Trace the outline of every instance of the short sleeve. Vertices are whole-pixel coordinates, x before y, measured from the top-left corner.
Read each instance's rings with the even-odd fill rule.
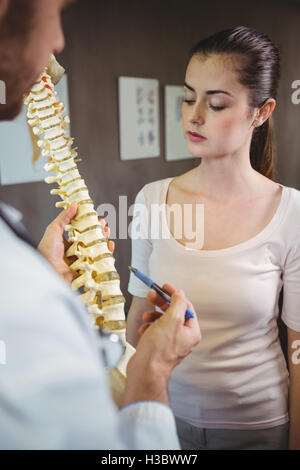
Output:
[[[290,328],[300,333],[300,241],[297,240],[293,245],[287,255],[283,277],[283,296],[282,319],[285,324]],[[300,239],[300,233],[298,238]]]
[[[152,250],[152,245],[149,233],[149,211],[146,202],[143,187],[137,195],[135,200],[133,212],[133,218],[130,229],[132,251],[131,258],[131,266],[138,269],[142,272],[147,275],[149,274],[149,260]],[[138,278],[131,273],[129,278],[128,291],[134,296],[145,298],[150,289],[142,283]]]

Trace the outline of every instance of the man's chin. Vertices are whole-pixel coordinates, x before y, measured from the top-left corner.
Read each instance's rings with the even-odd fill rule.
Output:
[[[23,100],[20,101],[12,105],[6,104],[4,105],[0,104],[0,121],[9,121],[15,119],[21,112],[23,108]]]
[[[20,99],[14,99],[14,101],[12,104],[11,102],[4,105],[0,104],[0,121],[11,120],[15,118],[21,113],[23,105],[23,94],[25,97],[27,93],[29,93],[32,87],[38,80],[42,72],[37,72],[34,79],[27,80],[27,85],[19,88],[15,93],[14,97],[22,95]]]

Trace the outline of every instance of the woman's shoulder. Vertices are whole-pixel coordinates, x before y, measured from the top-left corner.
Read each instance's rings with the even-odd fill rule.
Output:
[[[283,216],[283,224],[287,238],[294,240],[299,240],[300,234],[300,190],[293,187],[281,185],[285,188],[285,200],[282,201],[282,208],[281,212]]]
[[[170,182],[174,177],[169,177],[161,179],[145,184],[147,185],[144,185],[144,188],[154,190],[154,189],[158,189],[164,186]]]
[[[290,190],[291,194],[292,194],[292,198],[293,202],[296,206],[300,207],[300,190],[296,189],[298,188],[290,187],[286,186],[287,189]]]
[[[160,199],[173,178],[174,177],[168,177],[145,184],[139,191],[139,195],[143,195],[143,197],[147,200],[156,201]]]
[[[288,186],[283,186],[286,190],[289,201],[289,208],[292,213],[293,213],[295,217],[296,215],[300,217],[300,191],[296,188]]]

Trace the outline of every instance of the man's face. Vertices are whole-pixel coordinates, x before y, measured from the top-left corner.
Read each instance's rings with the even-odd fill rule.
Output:
[[[24,94],[28,92],[43,70],[47,66],[50,54],[62,52],[64,45],[64,37],[61,25],[61,9],[72,1],[68,0],[0,0],[0,79],[6,84],[6,105],[0,104],[0,120],[7,120],[12,119],[18,115],[22,108]],[[1,7],[2,9],[2,20],[1,17]]]

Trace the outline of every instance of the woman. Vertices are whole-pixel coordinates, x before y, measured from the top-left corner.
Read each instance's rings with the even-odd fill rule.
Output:
[[[291,358],[295,340],[300,338],[300,191],[274,182],[272,135],[272,113],[275,107],[280,71],[279,52],[266,35],[242,26],[217,33],[199,42],[191,51],[185,78],[185,98],[182,109],[184,134],[190,154],[201,158],[201,164],[185,174],[145,185],[136,197],[135,216],[140,223],[141,233],[138,239],[132,239],[132,265],[146,273],[159,284],[169,282],[183,289],[196,308],[203,339],[192,353],[173,371],[169,385],[170,403],[176,417],[178,432],[183,449],[273,449],[300,448],[300,408],[297,396],[300,391],[300,369]],[[134,296],[128,317],[128,341],[135,345],[139,339],[138,330],[142,322],[142,313],[151,307],[145,298],[147,291],[137,279],[131,276],[128,290]],[[282,319],[288,327],[290,386],[288,390],[289,375],[278,337],[278,298],[283,285],[284,289]],[[197,223],[197,236],[192,245],[184,228],[192,221],[183,217],[181,222],[176,211],[171,215],[171,209],[176,205],[183,209],[185,204],[192,210],[190,219]],[[205,209],[201,225],[195,217],[197,205]],[[166,236],[154,236],[158,221]],[[167,210],[160,211],[158,219],[156,208],[166,203]],[[140,204],[147,208],[149,217],[139,210]],[[182,236],[175,236],[180,228],[184,229]],[[198,235],[201,229],[204,237]],[[290,395],[288,410],[288,391]]]

